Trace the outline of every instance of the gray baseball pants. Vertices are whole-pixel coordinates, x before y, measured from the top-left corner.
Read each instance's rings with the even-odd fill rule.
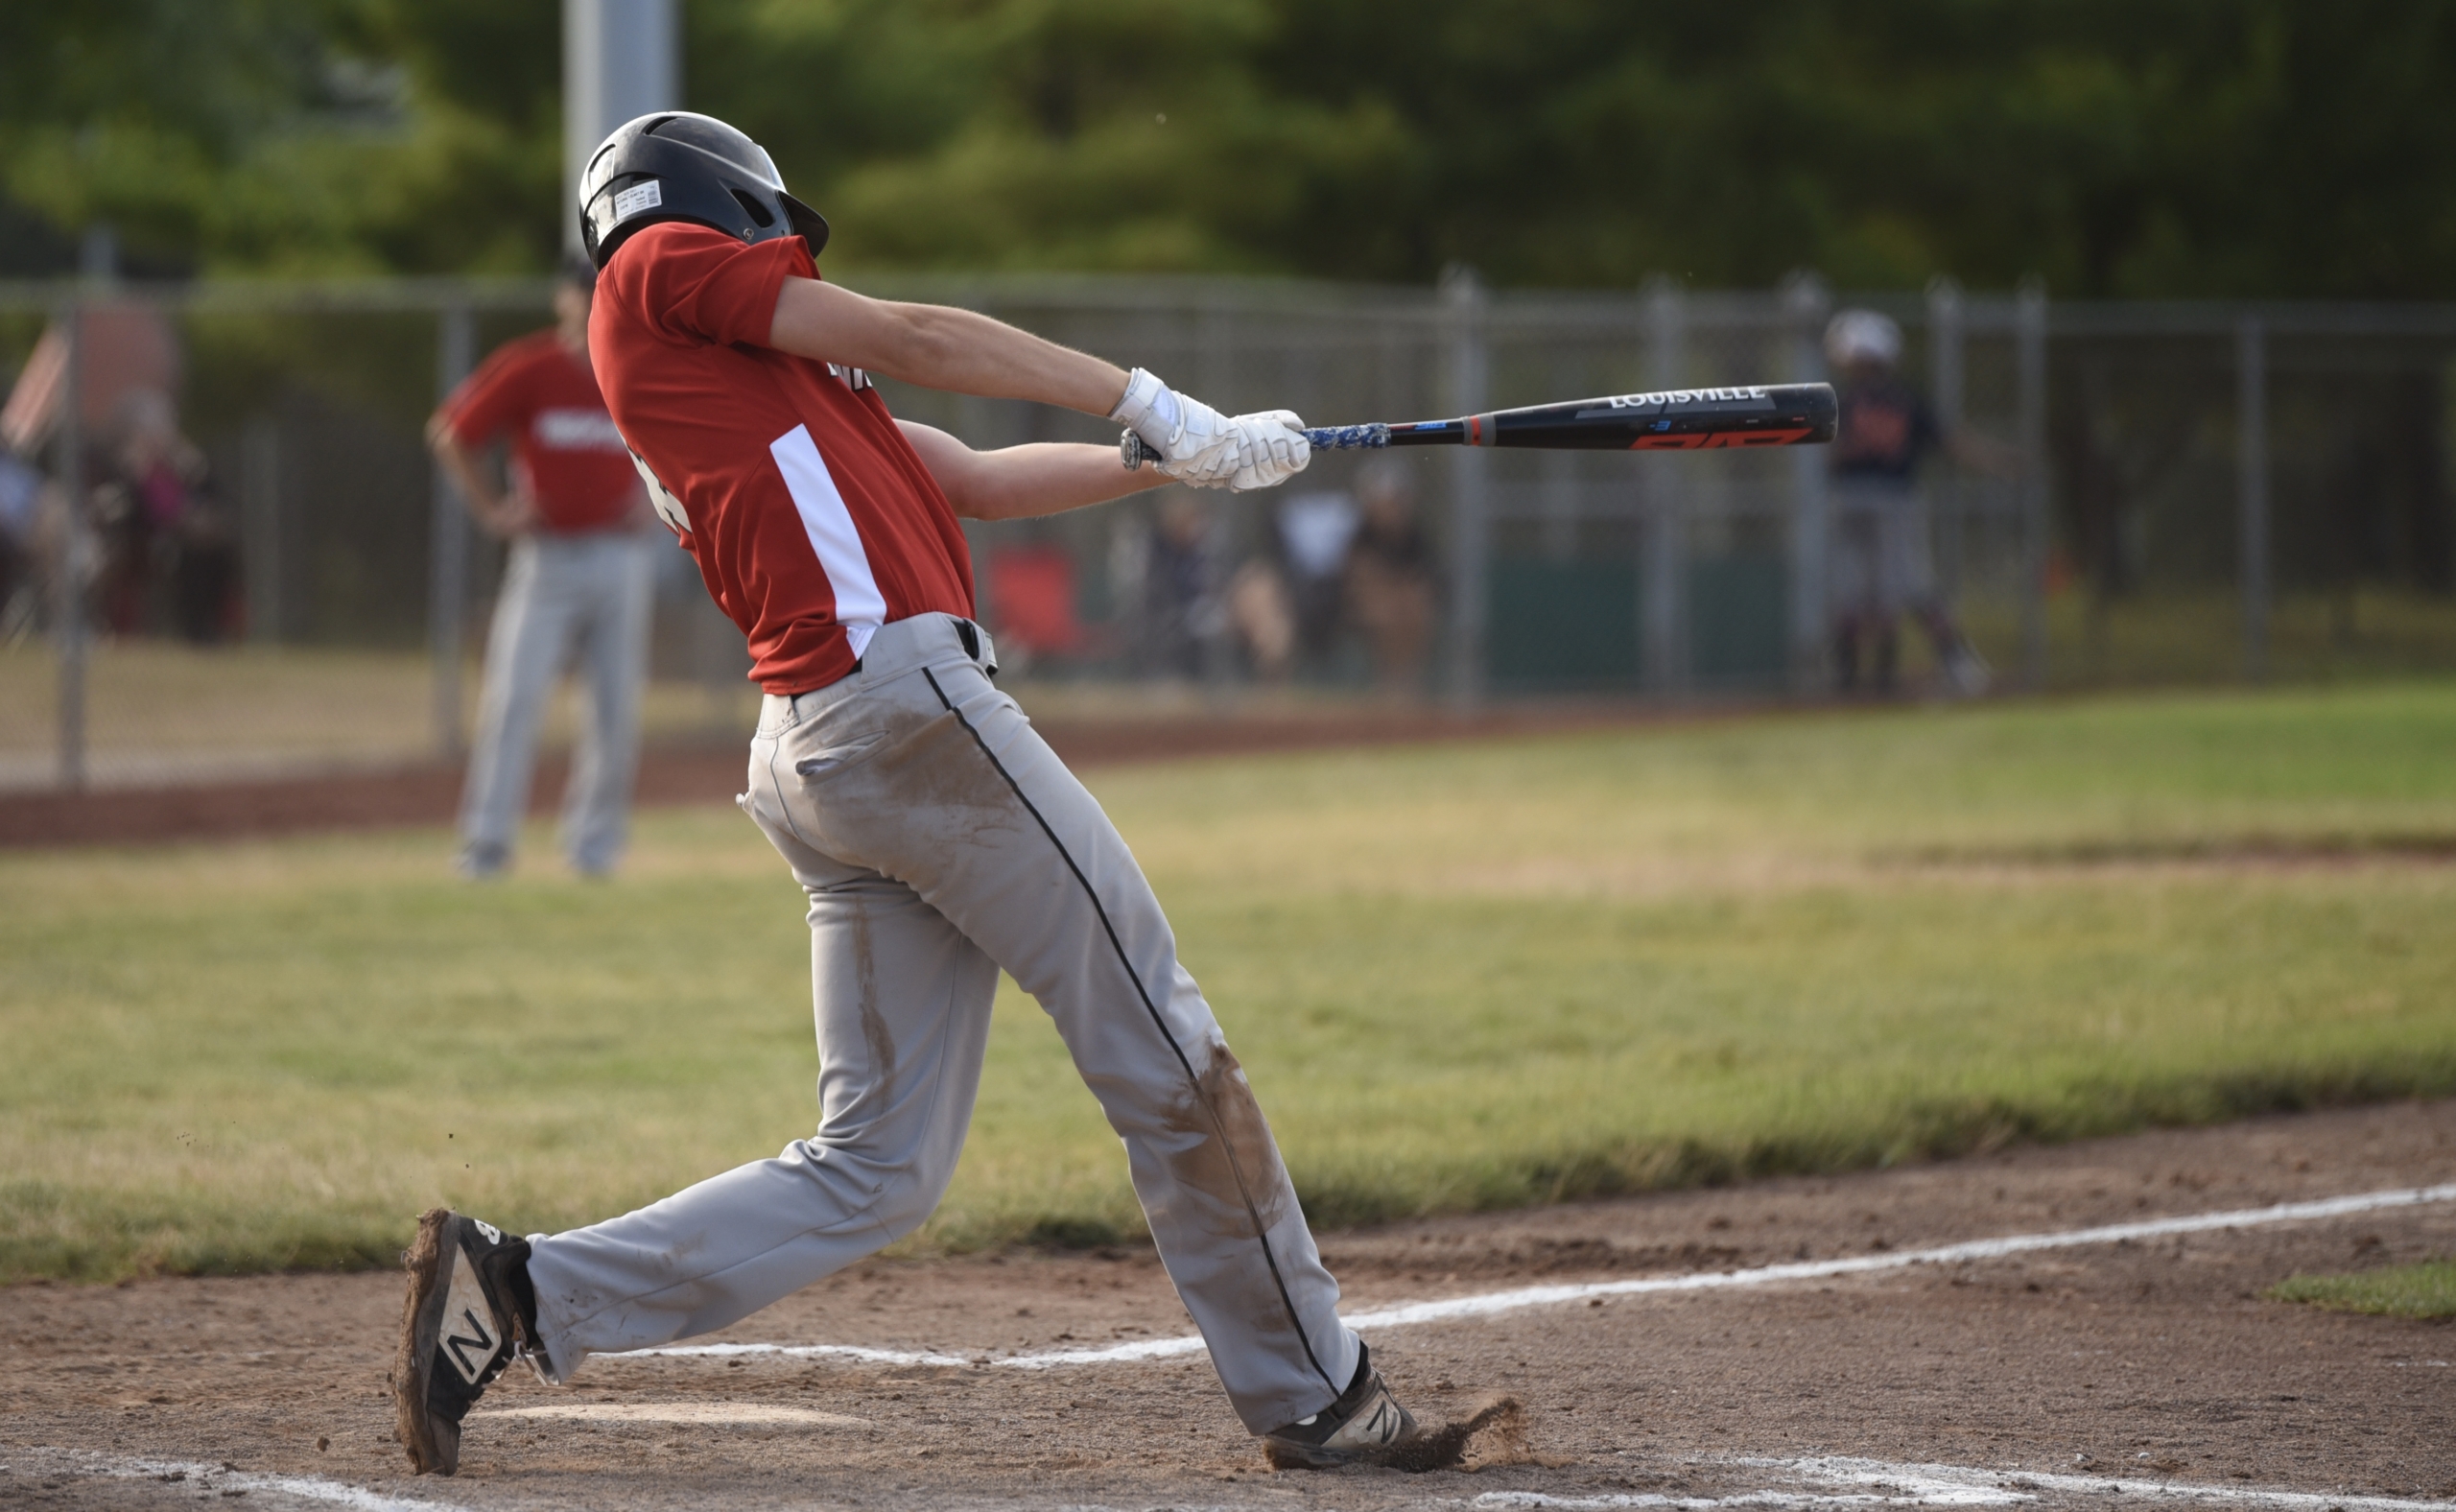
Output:
[[[653,1346],[721,1328],[914,1230],[940,1200],[956,1162],[976,1098],[1000,967],[1044,1006],[1125,1147],[1130,1174],[1163,1261],[1244,1425],[1259,1433],[1323,1409],[1355,1374],[1358,1343],[1336,1316],[1337,1287],[1321,1263],[1266,1122],[1208,1005],[1181,964],[1158,900],[1107,816],[964,648],[959,620],[933,613],[885,626],[865,648],[861,671],[813,694],[767,698],[742,803],[785,858],[810,899],[821,1111],[816,1135],[619,1218],[531,1241],[541,1337],[558,1380],[592,1353]]]
[[[1938,600],[1929,544],[1929,523],[1925,498],[1909,484],[1877,480],[1837,482],[1829,493],[1833,532],[1829,565],[1829,607],[1835,618],[1871,617],[1887,620],[1932,605]]]
[[[608,531],[573,535],[524,536],[513,544],[488,637],[478,723],[460,807],[461,869],[476,876],[496,871],[509,861],[527,804],[539,727],[560,670],[576,657],[586,688],[586,720],[561,814],[561,841],[570,864],[584,874],[602,873],[617,862],[627,839],[627,813],[637,762],[640,697],[646,673],[652,588],[651,536],[637,531]]]

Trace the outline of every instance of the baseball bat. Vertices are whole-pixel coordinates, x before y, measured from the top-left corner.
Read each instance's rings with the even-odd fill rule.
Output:
[[[1316,449],[1360,449],[1434,445],[1473,445],[1543,449],[1699,450],[1828,443],[1837,428],[1837,402],[1831,385],[1816,383],[1689,390],[1596,397],[1433,421],[1364,424],[1306,429],[1307,441]],[[1159,456],[1130,429],[1121,438],[1121,455],[1128,471]]]

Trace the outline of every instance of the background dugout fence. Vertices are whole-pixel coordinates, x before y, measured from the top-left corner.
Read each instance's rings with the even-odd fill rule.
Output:
[[[1460,274],[1435,291],[1145,277],[861,278],[864,291],[972,306],[1070,344],[1145,366],[1225,410],[1291,407],[1314,423],[1435,417],[1595,393],[1825,378],[1821,332],[1837,307],[1880,308],[1906,328],[1905,369],[1945,420],[1993,439],[2018,463],[1985,474],[1932,461],[1924,478],[1937,578],[2005,687],[2063,688],[2444,673],[2456,666],[2456,541],[2447,446],[2456,311],[2445,307],[2049,303],[2041,292],[1836,297],[1809,277],[1765,293],[1493,294]],[[409,281],[325,285],[0,285],[0,378],[51,362],[83,396],[0,463],[0,789],[161,785],[428,763],[460,753],[502,549],[476,536],[420,438],[431,407],[486,351],[550,319],[543,281]],[[983,610],[1026,696],[1121,709],[1384,695],[1456,701],[1585,695],[1676,700],[1825,697],[1829,507],[1820,450],[1693,455],[1439,451],[1326,454],[1288,489],[1241,497],[1176,489],[1049,520],[972,528]],[[660,576],[650,740],[740,739],[750,716],[743,650],[676,551]],[[1378,670],[1354,572],[1338,560],[1372,470],[1414,495],[1438,627],[1420,665]],[[1036,439],[1115,440],[1114,426],[1048,409],[884,385],[892,409],[985,447]],[[187,497],[174,508],[130,481],[146,387],[161,389],[187,445]],[[1907,686],[1922,687],[1925,649],[1908,630]]]

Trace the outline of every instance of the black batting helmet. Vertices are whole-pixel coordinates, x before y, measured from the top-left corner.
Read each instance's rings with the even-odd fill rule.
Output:
[[[580,177],[579,206],[583,245],[593,265],[602,270],[624,240],[648,224],[678,220],[696,222],[752,244],[787,235],[802,235],[815,256],[828,238],[828,224],[819,214],[786,192],[769,154],[743,132],[709,116],[670,110],[641,116],[614,130],[592,156]]]

